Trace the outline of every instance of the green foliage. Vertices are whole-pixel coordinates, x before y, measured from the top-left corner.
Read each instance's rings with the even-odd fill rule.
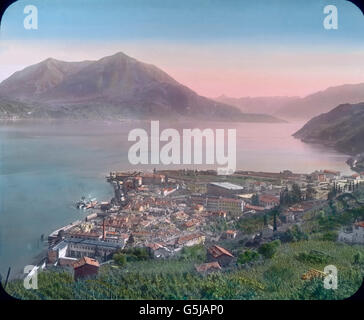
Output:
[[[323,234],[321,239],[324,241],[336,241],[338,236],[338,233],[334,231],[329,231]]]
[[[313,200],[315,196],[315,194],[318,192],[310,185],[308,185],[306,191],[306,200]]]
[[[269,283],[269,287],[273,290],[277,290],[281,287],[283,283],[287,282],[293,278],[295,274],[293,270],[290,268],[280,265],[277,264],[272,266],[266,271],[264,272],[263,276],[265,280]]]
[[[264,224],[264,217],[256,216],[252,216],[254,217],[241,217],[237,222],[237,228],[241,230],[244,234],[249,234],[260,231],[263,228]]]
[[[121,266],[125,266],[127,262],[127,259],[125,254],[120,253],[116,253],[113,255],[113,259],[117,265]]]
[[[275,254],[277,250],[281,243],[280,240],[275,240],[268,243],[263,244],[259,247],[258,252],[264,256],[264,258],[268,259],[272,258]]]
[[[293,184],[292,186],[292,190],[288,190],[286,187],[286,189],[282,191],[281,195],[280,200],[281,205],[291,205],[300,202],[302,199],[302,193],[301,189],[298,184]]]
[[[292,202],[295,203],[300,202],[302,199],[302,193],[301,189],[298,184],[296,184],[296,183],[292,185],[291,198]]]
[[[363,257],[361,253],[359,252],[357,252],[353,257],[353,264],[356,265],[361,265],[363,261]]]
[[[184,300],[189,299],[341,299],[348,298],[356,292],[362,283],[364,272],[361,268],[353,265],[354,256],[358,253],[363,257],[364,251],[362,246],[352,246],[326,241],[307,240],[288,243],[279,246],[275,255],[270,259],[260,264],[255,264],[254,268],[234,269],[212,275],[202,276],[195,271],[194,266],[199,261],[179,260],[175,259],[161,260],[154,259],[129,262],[121,269],[111,265],[102,265],[99,274],[95,279],[74,282],[71,274],[57,269],[43,272],[38,277],[38,290],[25,290],[21,279],[10,281],[7,287],[7,292],[16,297],[23,299],[180,299]],[[339,269],[339,281],[337,290],[325,290],[322,285],[322,280],[305,281],[300,278],[310,268],[314,267],[320,270],[327,264],[333,264]],[[327,257],[327,263],[312,266],[297,260],[296,256],[302,252]]]
[[[205,261],[206,259],[207,254],[206,249],[203,245],[194,245],[196,246],[185,247],[183,248],[180,256],[181,260],[192,260]]]
[[[312,250],[308,253],[304,252],[299,253],[296,258],[301,262],[311,264],[324,264],[329,262],[330,258],[328,255],[322,252],[314,250]]]
[[[136,261],[142,261],[146,260],[151,259],[151,257],[147,248],[139,248],[135,247],[137,248],[126,248],[120,251],[119,253],[120,253],[126,257],[127,262]]]
[[[251,202],[252,200],[252,205],[259,206],[259,196],[258,194],[254,194],[252,197]]]
[[[240,254],[239,254],[237,262],[239,264],[245,264],[249,262],[252,262],[258,259],[259,258],[259,254],[255,251],[251,250],[247,250]]]
[[[293,227],[289,229],[285,232],[280,235],[279,237],[282,242],[294,242],[304,240],[308,240],[308,234],[302,231],[302,230],[299,226],[295,225]]]

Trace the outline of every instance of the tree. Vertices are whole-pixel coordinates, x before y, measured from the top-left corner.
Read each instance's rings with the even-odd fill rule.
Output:
[[[292,192],[291,190],[292,198],[292,202],[295,203],[300,202],[302,199],[302,193],[301,189],[298,184],[294,183],[292,186]]]
[[[306,200],[313,200],[315,196],[316,192],[317,193],[315,189],[312,186],[308,185],[306,191]]]
[[[259,258],[259,254],[255,251],[251,250],[246,250],[238,256],[238,258],[237,263],[240,264],[246,264],[246,263],[254,261],[258,259]]]
[[[133,234],[132,233],[129,237],[129,238],[126,244],[126,247],[132,246],[134,243],[135,242]]]
[[[274,207],[271,212],[273,215],[273,231],[277,231],[277,217],[279,214],[279,209],[278,207]]]
[[[360,265],[362,260],[362,256],[360,252],[358,252],[354,255],[353,260],[353,264]]]
[[[263,244],[259,247],[258,252],[264,256],[264,258],[268,259],[272,258],[275,254],[277,250],[281,243],[280,240],[274,240],[274,241],[267,243]]]
[[[283,205],[290,205],[292,202],[290,193],[287,187],[281,192],[280,201],[280,203]]]
[[[259,196],[258,194],[254,194],[252,197],[252,205],[259,206]]]
[[[120,266],[125,266],[127,262],[127,260],[125,254],[120,253],[116,253],[113,255],[113,259],[117,265],[118,264]]]
[[[328,200],[331,200],[335,198],[337,194],[337,190],[336,183],[333,188],[332,188],[328,194]]]

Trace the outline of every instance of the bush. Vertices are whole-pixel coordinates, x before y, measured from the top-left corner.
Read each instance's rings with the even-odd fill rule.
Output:
[[[295,242],[303,240],[308,240],[308,235],[304,232],[296,225],[289,229],[285,232],[281,234],[280,233],[279,239],[283,242]]]
[[[246,250],[238,256],[237,264],[243,264],[257,260],[259,258],[259,254],[255,251],[251,250]]]
[[[274,241],[267,243],[264,244],[259,247],[258,252],[264,256],[264,258],[268,259],[272,258],[275,254],[277,250],[281,243],[280,240],[274,240]]]
[[[142,261],[147,260],[151,258],[149,252],[147,248],[131,248],[127,249],[124,249],[119,252],[125,255],[128,262],[135,261]]]
[[[363,257],[362,259],[362,254],[359,252],[357,252],[353,257],[353,264],[358,265],[359,265],[362,263]]]
[[[182,250],[180,258],[182,259],[180,260],[196,260],[205,261],[206,259],[207,254],[206,249],[203,245],[196,245],[194,246],[188,247],[184,247]]]
[[[116,253],[113,255],[113,259],[117,265],[118,264],[120,266],[125,266],[127,262],[127,260],[125,254],[120,253]]]
[[[321,239],[321,240],[326,241],[333,241],[333,242],[337,240],[338,234],[337,232],[333,231],[329,232],[324,233]]]
[[[279,289],[283,284],[291,280],[295,275],[294,271],[290,268],[282,266],[276,265],[274,265],[268,269],[264,273],[263,275],[265,280],[269,282],[271,288],[275,290]]]
[[[304,263],[316,264],[320,264],[327,263],[329,259],[329,256],[324,253],[314,250],[312,250],[308,253],[302,252],[297,255],[297,260]]]

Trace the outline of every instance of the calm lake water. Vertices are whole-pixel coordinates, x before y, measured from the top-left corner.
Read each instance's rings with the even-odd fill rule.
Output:
[[[13,275],[26,265],[34,262],[34,257],[47,247],[40,243],[41,234],[47,235],[52,231],[66,224],[84,217],[87,214],[74,208],[74,203],[84,196],[95,197],[99,200],[109,200],[112,196],[112,187],[105,182],[105,176],[112,170],[137,169],[129,164],[127,154],[132,142],[127,142],[127,135],[132,128],[150,128],[150,122],[135,121],[115,122],[101,122],[17,121],[0,123],[0,272],[4,277],[9,266],[13,268]],[[161,130],[165,128],[237,128],[237,169],[278,172],[287,169],[300,173],[307,173],[321,169],[334,169],[348,174],[352,171],[345,163],[347,156],[321,146],[305,144],[290,136],[304,124],[300,123],[278,124],[253,124],[184,122],[172,123],[160,122]],[[154,168],[159,166],[145,166],[138,169]]]

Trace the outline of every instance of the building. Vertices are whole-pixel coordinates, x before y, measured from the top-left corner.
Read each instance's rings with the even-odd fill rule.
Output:
[[[206,209],[209,211],[217,212],[219,211],[223,211],[233,215],[239,215],[243,212],[245,203],[243,200],[237,199],[228,198],[220,197],[207,197],[206,200]]]
[[[244,207],[245,210],[247,211],[258,212],[256,211],[261,212],[265,210],[265,208],[264,207],[251,205],[252,204],[246,204]]]
[[[48,251],[48,263],[56,264],[60,262],[59,259],[63,258],[63,262],[65,262],[65,259],[86,257],[99,258],[105,260],[112,256],[117,250],[124,248],[125,244],[127,238],[121,237],[121,242],[110,241],[111,239],[100,240],[96,240],[77,238],[70,238],[66,239],[51,247]]]
[[[57,244],[53,246],[48,250],[47,255],[47,261],[48,263],[53,264],[57,263],[60,258],[64,258],[68,255],[67,254],[68,245],[66,241],[62,241]]]
[[[99,262],[96,260],[88,257],[84,257],[80,259],[73,265],[74,271],[74,279],[77,280],[88,277],[95,276],[98,274],[99,268]]]
[[[237,185],[227,182],[212,182],[207,185],[207,194],[211,195],[229,197],[233,197],[233,196],[242,192],[244,188],[241,186]]]
[[[190,234],[183,236],[179,237],[176,242],[176,245],[179,246],[192,246],[200,244],[203,244],[205,241],[205,236],[202,235],[198,233],[194,233],[196,234]]]
[[[233,230],[226,230],[223,235],[223,238],[228,239],[235,239],[237,235],[237,231]]]
[[[279,197],[272,195],[267,194],[263,194],[259,196],[259,202],[260,206],[262,206],[266,209],[270,209],[275,207],[279,205],[280,204],[280,200]]]
[[[149,184],[155,185],[162,184],[166,182],[166,178],[165,175],[158,174],[152,173],[144,173],[142,176],[142,183],[145,185],[151,185]]]
[[[352,228],[348,230],[347,229],[343,229],[339,232],[338,239],[339,241],[356,244],[364,244],[364,221],[362,221],[354,224]]]
[[[230,264],[234,257],[229,251],[219,246],[215,245],[209,248],[208,249],[208,260],[214,262],[214,261],[218,262],[220,266],[226,266]]]
[[[146,246],[148,250],[149,254],[155,258],[166,258],[172,255],[173,253],[170,249],[166,247],[159,243],[150,243],[146,245]]]

